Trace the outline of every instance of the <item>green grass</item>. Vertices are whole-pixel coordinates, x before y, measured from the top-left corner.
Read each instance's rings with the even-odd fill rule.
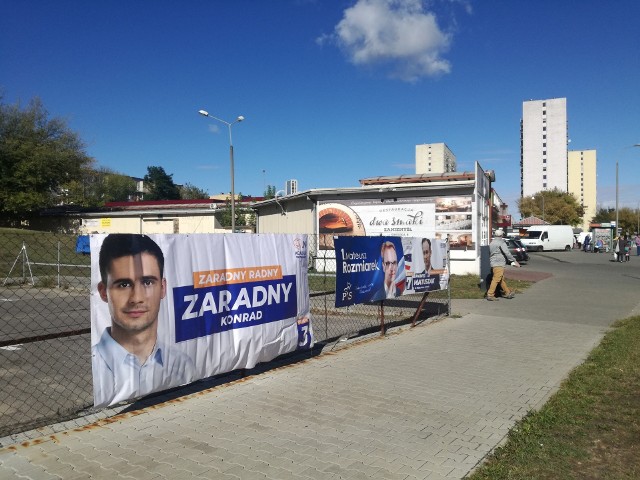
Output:
[[[593,350],[586,361],[572,372],[556,394],[538,412],[531,412],[515,426],[509,434],[507,443],[497,449],[484,465],[468,478],[472,480],[529,479],[640,479],[640,317],[636,316],[617,322],[598,347]]]
[[[11,273],[10,278],[15,279],[30,275],[26,261],[27,257],[31,266],[31,274],[35,277],[43,278],[44,286],[48,283],[47,277],[56,277],[58,273],[58,265],[61,265],[59,272],[61,276],[80,277],[88,277],[91,269],[83,267],[91,264],[89,256],[76,253],[75,249],[77,236],[35,231],[3,228],[0,232],[0,275],[3,281]]]

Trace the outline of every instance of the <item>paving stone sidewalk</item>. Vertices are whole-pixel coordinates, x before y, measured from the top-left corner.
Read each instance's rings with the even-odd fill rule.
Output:
[[[604,298],[566,298],[566,277],[562,269],[512,301],[464,303],[471,313],[392,332],[384,338],[374,337],[307,360],[146,409],[111,418],[83,428],[57,433],[0,450],[0,478],[65,479],[87,478],[182,479],[445,479],[462,478],[502,441],[517,419],[545,402],[572,368],[580,363],[604,335],[611,319],[584,321],[585,310]],[[547,318],[536,304],[554,292],[562,298],[544,303],[568,309],[567,303],[583,309],[568,319],[565,309]],[[637,305],[630,299],[610,315],[631,311]]]

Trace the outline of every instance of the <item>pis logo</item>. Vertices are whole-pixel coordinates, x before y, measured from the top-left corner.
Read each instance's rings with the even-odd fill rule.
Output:
[[[343,290],[342,295],[342,301],[346,301],[351,300],[353,296],[353,292],[351,290],[351,285],[348,281],[347,284]]]

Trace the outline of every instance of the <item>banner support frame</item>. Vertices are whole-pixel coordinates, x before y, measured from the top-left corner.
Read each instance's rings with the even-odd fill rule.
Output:
[[[384,336],[386,332],[384,318],[384,300],[380,300],[379,310],[380,316],[380,336]]]
[[[417,308],[412,321],[411,328],[415,327],[417,319],[424,306],[426,302],[430,292],[426,291],[424,293],[419,305]]]

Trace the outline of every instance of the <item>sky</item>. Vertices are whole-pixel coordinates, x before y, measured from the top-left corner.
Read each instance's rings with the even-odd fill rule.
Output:
[[[495,189],[515,217],[520,192],[520,123],[523,101],[566,97],[571,150],[597,149],[598,207],[615,207],[617,162],[619,206],[640,206],[640,146],[640,90],[640,3],[636,0],[597,1],[517,0],[116,0],[99,2],[80,0],[0,0],[0,91],[3,103],[25,105],[38,96],[51,116],[63,118],[86,144],[86,151],[99,165],[133,177],[144,177],[148,166],[161,166],[179,184],[191,184],[213,195],[230,191],[229,126],[196,113],[201,109],[230,124],[241,114],[245,120],[230,127],[235,159],[235,192],[261,197],[269,184],[283,191],[287,179],[297,179],[300,190],[359,186],[362,178],[415,174],[415,145],[445,142],[457,157],[458,171],[472,171],[475,162],[496,173]]]

